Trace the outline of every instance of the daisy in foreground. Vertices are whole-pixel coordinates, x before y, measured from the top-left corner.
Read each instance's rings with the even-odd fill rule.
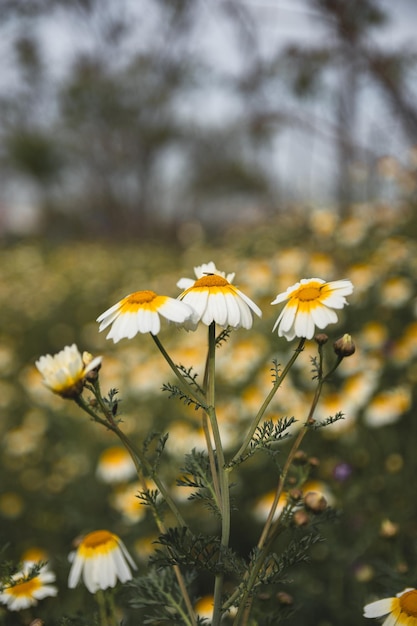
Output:
[[[329,282],[316,278],[302,280],[278,295],[271,304],[274,305],[287,301],[274,326],[273,331],[278,327],[278,335],[290,341],[296,337],[311,339],[315,332],[315,325],[320,329],[324,329],[329,324],[337,322],[338,318],[333,309],[342,309],[347,303],[345,297],[353,293],[353,284],[348,280],[341,280]]]
[[[100,323],[99,331],[103,330],[112,324],[112,328],[106,337],[116,343],[123,338],[131,339],[138,333],[151,333],[156,336],[160,330],[160,315],[172,322],[182,324],[192,317],[194,312],[188,305],[173,298],[159,295],[148,289],[130,294],[101,314],[96,321]]]
[[[181,288],[185,288],[184,292],[179,296],[179,300],[190,305],[195,310],[196,315],[185,322],[184,327],[188,330],[195,330],[200,320],[208,326],[213,322],[224,328],[229,326],[235,329],[242,327],[248,329],[252,327],[253,319],[253,313],[261,317],[262,313],[258,306],[248,297],[229,282],[234,279],[234,274],[228,274],[226,279],[225,273],[218,270],[213,262],[194,268],[198,280],[182,279],[176,284]]]
[[[73,560],[68,580],[68,588],[75,588],[82,574],[84,583],[90,593],[96,593],[99,589],[103,590],[116,585],[117,580],[124,582],[132,578],[131,568],[137,569],[134,562],[121,539],[116,535],[106,530],[98,530],[85,535],[79,544]]]
[[[36,366],[43,377],[43,383],[54,392],[66,398],[72,398],[78,396],[81,392],[83,388],[85,379],[88,374],[100,366],[102,357],[93,358],[89,353],[85,352],[81,355],[76,344],[72,344],[53,356],[49,354],[42,356],[36,362]]]
[[[46,568],[48,566],[42,566],[36,576],[31,576],[31,570],[34,563],[26,563],[21,571],[13,575],[11,584],[4,587],[0,595],[0,602],[6,605],[10,611],[19,611],[37,605],[39,600],[57,595],[58,591],[56,587],[50,583],[55,582],[55,574]]]
[[[417,626],[417,590],[413,588],[407,588],[394,597],[382,599],[368,604],[364,607],[364,617],[369,618],[375,618],[387,616],[382,626]]]

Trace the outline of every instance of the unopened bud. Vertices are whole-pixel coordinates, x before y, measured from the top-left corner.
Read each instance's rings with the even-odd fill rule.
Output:
[[[291,500],[296,503],[297,502],[302,499],[303,495],[302,491],[299,489],[291,489],[288,494]]]
[[[343,357],[347,357],[354,354],[356,348],[351,336],[346,333],[342,337],[335,341],[333,345],[335,353],[339,356]]]
[[[328,335],[324,333],[317,333],[314,338],[317,344],[320,345],[324,345],[328,340]]]
[[[304,501],[305,507],[314,513],[319,513],[324,511],[327,507],[327,502],[323,495],[318,492],[308,492],[305,496]]]
[[[295,510],[293,517],[293,522],[297,527],[306,526],[309,522],[309,517],[307,513],[304,509],[300,509],[296,511]]]
[[[316,468],[320,466],[320,460],[316,457],[309,457],[308,460],[309,465]]]
[[[279,591],[276,596],[278,600],[278,602],[282,605],[292,605],[294,601],[292,596],[286,592],[284,591]]]
[[[305,452],[301,450],[299,450],[295,453],[293,461],[296,464],[305,464],[307,461],[307,456]]]

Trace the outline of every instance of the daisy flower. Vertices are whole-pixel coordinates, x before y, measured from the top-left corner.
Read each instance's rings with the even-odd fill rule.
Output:
[[[413,588],[407,588],[396,595],[396,597],[385,598],[368,604],[364,608],[364,617],[369,618],[387,617],[381,626],[417,626],[417,590]]]
[[[121,539],[116,535],[106,530],[98,530],[85,535],[79,544],[73,560],[68,580],[68,588],[75,588],[82,574],[84,583],[90,593],[94,593],[100,589],[104,590],[115,586],[118,578],[122,583],[132,578],[131,568],[137,569],[134,562]]]
[[[42,566],[37,575],[31,577],[31,570],[33,566],[33,562],[26,562],[21,571],[13,575],[11,583],[6,585],[0,595],[0,602],[5,605],[11,611],[19,611],[37,605],[39,600],[57,595],[58,591],[56,587],[50,583],[55,582],[55,574],[48,569],[47,566]]]
[[[43,377],[43,383],[55,393],[60,395],[65,398],[73,398],[80,395],[84,385],[85,379],[92,371],[99,367],[102,357],[92,358],[89,353],[80,354],[76,344],[72,344],[53,356],[49,354],[42,356],[37,360],[35,365]]]
[[[327,282],[318,278],[302,279],[302,280],[278,295],[271,304],[273,305],[288,301],[279,316],[274,326],[273,331],[278,327],[278,335],[285,337],[289,342],[296,337],[312,338],[316,327],[323,329],[329,324],[337,322],[338,318],[333,309],[342,309],[347,303],[345,297],[353,292],[353,284],[348,280],[342,280]]]
[[[248,329],[252,327],[253,319],[253,313],[261,317],[262,313],[257,305],[230,282],[234,278],[234,274],[228,274],[226,279],[225,273],[218,271],[213,262],[194,268],[198,280],[182,279],[176,284],[186,290],[179,296],[179,300],[189,304],[197,314],[185,322],[184,327],[190,330],[195,330],[199,321],[201,321],[208,326],[213,322],[224,328],[229,326],[235,329],[242,327]]]
[[[113,446],[103,451],[100,455],[96,471],[97,477],[106,483],[116,483],[128,481],[131,478],[136,475],[136,469],[131,457],[125,448],[118,446]]]
[[[138,333],[151,333],[156,336],[160,330],[160,316],[176,323],[184,323],[192,317],[194,312],[188,305],[173,298],[159,295],[149,290],[143,290],[128,295],[99,316],[96,321],[100,323],[99,332],[112,325],[111,329],[106,338],[111,339],[116,343],[123,338],[131,339]]]

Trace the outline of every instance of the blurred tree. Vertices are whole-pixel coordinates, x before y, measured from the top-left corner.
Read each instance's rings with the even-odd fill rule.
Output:
[[[417,139],[417,108],[413,103],[412,74],[416,65],[415,52],[411,49],[388,51],[375,44],[372,37],[389,19],[381,0],[304,0],[299,9],[312,16],[324,35],[301,42],[281,37],[279,28],[265,41],[266,20],[261,19],[261,7],[235,0],[209,4],[203,0],[143,0],[138,4],[124,0],[39,0],[32,2],[4,0],[1,45],[11,75],[0,88],[0,172],[5,188],[11,179],[30,183],[35,201],[43,206],[46,226],[72,232],[118,237],[151,235],[167,224],[191,218],[212,221],[241,218],[245,204],[251,204],[260,217],[291,200],[298,163],[288,166],[288,179],[284,181],[276,163],[294,158],[281,138],[290,135],[292,145],[309,137],[332,147],[327,169],[341,207],[348,208],[359,192],[353,171],[363,161],[370,172],[381,155],[381,146],[370,143],[361,130],[363,106],[370,87],[391,107],[410,145]],[[59,66],[51,66],[51,32],[71,38]],[[298,147],[305,161],[313,158],[313,148]],[[301,181],[301,191],[308,194],[309,184]],[[279,20],[281,7],[270,9]]]

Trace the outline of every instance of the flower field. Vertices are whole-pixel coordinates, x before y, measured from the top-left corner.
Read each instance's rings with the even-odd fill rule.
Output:
[[[276,624],[281,620],[293,626],[347,626],[370,623],[363,615],[363,605],[417,585],[417,431],[415,386],[417,379],[417,220],[411,207],[360,206],[343,219],[328,210],[286,215],[249,231],[239,227],[226,233],[213,244],[200,239],[183,248],[153,242],[121,245],[98,241],[55,246],[44,241],[25,241],[4,247],[0,252],[0,346],[1,472],[0,517],[3,586],[15,565],[27,560],[46,561],[55,574],[57,592],[22,610],[12,611],[5,601],[0,609],[0,625],[30,624],[36,617],[50,625],[114,624],[84,584],[68,586],[70,558],[86,534],[105,529],[120,538],[137,567],[132,576],[146,575],[150,556],[162,548],[151,510],[137,494],[143,491],[133,464],[110,428],[103,427],[71,400],[49,390],[35,365],[41,355],[54,354],[72,345],[101,358],[100,386],[104,397],[114,389],[110,406],[122,432],[139,447],[146,445],[157,458],[160,477],[188,525],[202,533],[217,534],[220,522],[197,498],[187,499],[192,486],[184,484],[184,455],[206,448],[200,412],[182,398],[169,397],[175,377],[148,332],[115,342],[106,339],[109,327],[100,332],[96,318],[134,291],[149,290],[177,299],[179,279],[194,276],[194,267],[213,261],[221,271],[235,274],[232,284],[263,312],[248,325],[240,324],[216,348],[216,389],[217,417],[226,459],[234,458],[248,425],[269,392],[275,372],[278,377],[297,347],[299,334],[290,330],[290,340],[272,330],[284,304],[270,304],[299,280],[316,277],[324,281],[351,281],[354,288],[347,305],[336,310],[338,321],[316,331],[328,334],[326,361],[334,357],[332,344],[348,333],[357,348],[326,381],[315,412],[316,423],[333,422],[307,432],[296,455],[287,487],[299,488],[304,508],[294,506],[285,532],[276,537],[278,555],[289,545],[301,546],[314,535],[305,554],[301,547],[281,578],[271,579],[256,594],[251,625]],[[317,342],[308,337],[300,355],[268,406],[265,418],[277,425],[282,418],[296,418],[288,427],[288,437],[244,462],[231,480],[231,514],[230,547],[246,559],[262,531],[291,442],[306,422],[314,390],[312,358],[317,354]],[[175,327],[169,305],[158,336],[174,363],[201,381],[206,363],[207,329],[199,325],[195,331]],[[121,625],[169,623],[158,617],[143,621],[154,609],[134,601],[137,586],[131,581],[116,586],[113,614]],[[192,583],[192,602],[201,625],[213,591],[206,566]],[[285,509],[289,495],[282,494],[277,510]],[[223,622],[233,624],[232,609]],[[168,511],[165,526],[175,525]]]

